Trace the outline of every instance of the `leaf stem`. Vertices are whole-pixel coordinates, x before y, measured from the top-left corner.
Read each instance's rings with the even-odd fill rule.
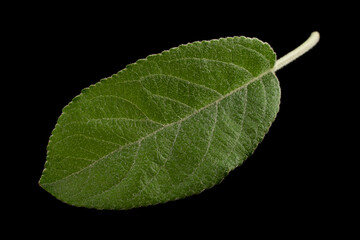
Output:
[[[315,31],[314,31],[306,41],[298,47],[284,56],[280,58],[280,59],[276,61],[273,71],[275,72],[285,66],[299,57],[308,51],[317,44],[320,38],[320,36],[319,32]]]

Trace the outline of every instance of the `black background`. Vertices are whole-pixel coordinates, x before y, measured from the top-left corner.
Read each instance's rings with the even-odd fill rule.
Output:
[[[113,233],[119,237],[127,231],[134,236],[143,233],[161,235],[168,229],[172,230],[171,238],[178,235],[193,236],[188,230],[195,230],[199,233],[219,233],[224,236],[231,233],[239,235],[251,229],[252,234],[288,232],[295,235],[306,234],[310,231],[334,231],[341,222],[338,215],[348,211],[344,202],[347,191],[343,185],[344,168],[337,155],[338,150],[333,140],[334,134],[343,129],[334,128],[341,106],[336,100],[337,94],[334,90],[338,84],[338,73],[334,68],[335,54],[340,53],[334,46],[346,32],[343,23],[352,20],[341,17],[344,10],[335,6],[316,7],[313,3],[300,2],[311,7],[304,7],[295,2],[274,8],[266,5],[242,6],[214,2],[196,6],[186,3],[160,6],[136,4],[103,9],[97,6],[38,6],[37,11],[29,11],[24,7],[22,12],[7,19],[8,23],[14,23],[14,27],[8,26],[9,45],[3,46],[12,53],[8,61],[14,68],[8,81],[12,86],[2,92],[10,91],[16,106],[10,109],[10,122],[17,124],[9,141],[14,149],[8,160],[16,166],[3,170],[13,174],[5,188],[10,188],[12,194],[5,194],[13,205],[8,223],[13,226],[22,226],[29,233],[39,233],[48,228],[55,234],[68,234],[72,230],[81,235],[85,233]],[[61,202],[39,187],[38,183],[46,158],[46,146],[50,135],[63,108],[84,88],[117,72],[136,60],[188,42],[234,36],[256,37],[267,42],[273,47],[279,58],[299,45],[315,30],[320,32],[321,40],[315,48],[294,62],[277,72],[282,91],[280,111],[268,134],[252,156],[241,166],[235,170],[220,184],[198,195],[181,200],[144,208],[122,211],[98,210],[74,207]]]

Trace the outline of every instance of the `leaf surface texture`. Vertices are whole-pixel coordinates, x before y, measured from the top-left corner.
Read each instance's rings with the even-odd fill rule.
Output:
[[[218,183],[232,170],[243,163],[261,141],[274,120],[279,109],[280,99],[280,89],[278,81],[272,70],[277,57],[270,46],[255,38],[234,37],[215,40],[190,43],[137,61],[116,74],[97,83],[83,90],[63,111],[49,141],[47,160],[39,185],[59,199],[71,205],[102,209],[125,209],[156,204],[178,199],[202,192]]]

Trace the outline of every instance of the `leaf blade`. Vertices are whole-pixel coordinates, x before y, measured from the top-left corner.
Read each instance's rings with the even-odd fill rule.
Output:
[[[46,169],[50,168],[53,174],[48,174],[45,169],[40,183],[44,188],[60,199],[74,205],[79,206],[114,209],[123,209],[159,203],[168,201],[198,193],[220,181],[228,171],[239,165],[254,150],[276,116],[280,97],[280,90],[277,79],[271,71],[275,61],[275,55],[269,46],[256,39],[236,38],[228,38],[184,45],[157,55],[151,55],[145,60],[141,60],[115,75],[86,90],[64,109],[64,114],[59,119],[48,146],[48,157]],[[91,137],[83,143],[91,148],[72,154],[78,158],[96,158],[96,154],[90,153],[94,147],[99,155],[95,161],[80,166],[78,171],[68,174],[56,172],[57,167],[67,169],[73,163],[70,161],[62,165],[56,163],[63,161],[53,157],[58,151],[62,157],[69,146],[56,147],[57,142],[64,141],[67,132],[77,131],[66,127],[73,121],[89,121],[121,118],[144,121],[143,126],[137,122],[132,126],[121,123],[120,126],[105,124],[81,128]],[[249,115],[258,122],[260,118],[267,119],[264,127],[257,127],[249,120],[236,121],[240,116],[234,119],[230,116],[236,115],[231,108],[222,105],[224,101],[235,109],[234,101],[243,106],[244,92],[250,90],[256,85],[250,104],[254,109]],[[215,141],[227,150],[231,150],[227,162],[223,162],[216,151],[221,152],[224,157],[224,152],[217,148],[215,152],[209,140],[203,141],[211,133],[217,135]],[[236,126],[240,121],[248,129],[242,133],[251,136],[246,139],[239,134],[231,137],[231,125]],[[265,109],[262,118],[258,113],[258,108],[262,103],[255,99],[267,99],[273,111],[267,114]],[[101,140],[109,142],[105,146],[89,144],[92,135],[101,136]],[[226,130],[226,134],[220,134],[210,119],[221,119],[222,128]],[[240,147],[235,144],[239,139],[243,142],[248,142],[249,148],[239,152]],[[106,96],[119,99],[116,103],[103,97],[100,102],[99,96]],[[226,140],[236,142],[231,147],[223,142]],[[121,141],[115,135],[123,136],[131,139]],[[217,159],[217,163],[212,163],[208,156],[209,151],[212,158]],[[266,87],[264,81],[268,84],[269,100],[266,96]],[[210,114],[219,111],[222,115],[214,117]],[[214,126],[210,132],[205,127],[206,125]],[[237,155],[243,155],[241,160],[234,160]],[[240,94],[240,102],[232,97]],[[203,166],[204,161],[214,168]],[[231,112],[224,122],[226,112]],[[78,115],[79,110],[83,112],[82,117]],[[100,173],[111,173],[106,177]],[[127,129],[137,131],[131,134]],[[76,146],[75,141],[68,144]],[[212,172],[217,178],[211,178]],[[230,103],[227,99],[233,99]]]

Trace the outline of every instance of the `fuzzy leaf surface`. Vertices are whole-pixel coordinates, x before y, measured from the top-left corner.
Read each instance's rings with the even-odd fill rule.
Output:
[[[278,80],[272,70],[277,57],[270,46],[254,38],[232,37],[208,41],[189,43],[137,61],[116,74],[85,89],[64,108],[48,144],[48,154],[40,185],[57,198],[71,205],[102,209],[125,209],[162,203],[197,194],[221,182],[229,172],[244,162],[262,140],[274,120],[279,109],[280,99],[280,89]]]

